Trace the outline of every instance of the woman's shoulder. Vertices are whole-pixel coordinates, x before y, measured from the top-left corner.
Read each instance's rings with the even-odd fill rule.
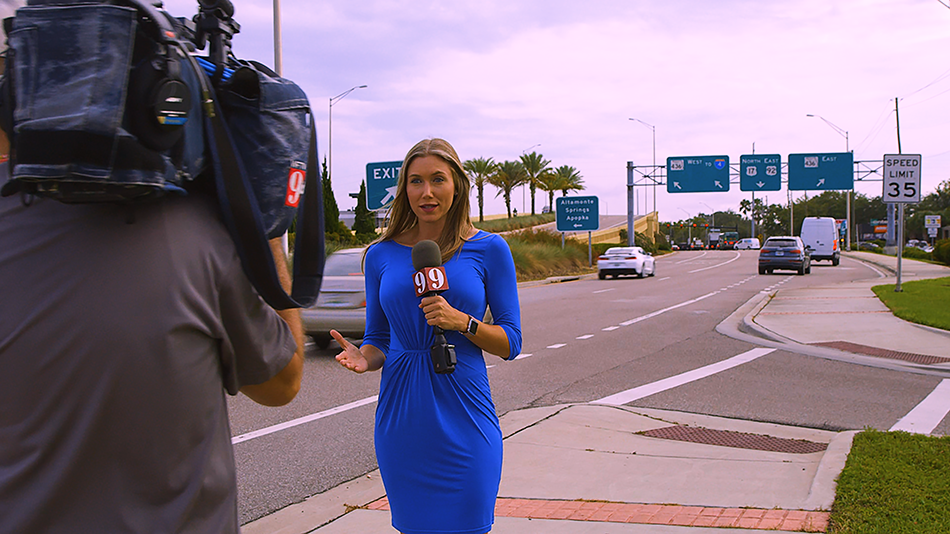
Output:
[[[505,253],[510,255],[510,249],[506,240],[501,236],[497,234],[478,230],[476,234],[467,240],[466,245],[472,245],[473,248],[483,251],[487,254],[492,254]]]

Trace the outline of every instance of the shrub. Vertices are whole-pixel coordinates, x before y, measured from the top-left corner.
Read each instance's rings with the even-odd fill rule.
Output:
[[[911,259],[924,260],[931,260],[932,258],[931,253],[926,252],[918,248],[914,247],[904,247],[902,257]]]
[[[933,253],[932,252],[933,259],[947,265],[950,265],[950,239],[943,239],[936,242]]]

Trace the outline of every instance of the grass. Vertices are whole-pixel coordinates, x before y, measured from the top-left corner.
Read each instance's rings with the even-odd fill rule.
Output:
[[[837,483],[837,492],[831,514],[829,533],[855,534],[950,533],[950,436],[934,437],[903,432],[886,432],[867,430],[856,435],[849,457]]]
[[[567,239],[562,250],[560,235],[552,232],[522,230],[505,236],[512,253],[519,281],[543,279],[552,276],[578,275],[596,272],[596,267],[589,267],[587,244]]]
[[[548,214],[525,215],[509,218],[502,218],[487,220],[478,223],[477,216],[473,218],[473,223],[475,227],[488,232],[497,233],[523,229],[555,221],[556,213],[546,213]]]
[[[912,322],[946,330],[950,330],[950,277],[912,281],[901,284],[902,292],[895,292],[896,284],[875,286],[871,288],[878,297],[897,317]]]

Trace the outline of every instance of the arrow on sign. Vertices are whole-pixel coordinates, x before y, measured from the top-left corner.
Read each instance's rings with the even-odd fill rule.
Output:
[[[762,181],[756,183],[756,185],[760,188],[764,187],[764,182],[760,182]]]
[[[722,189],[723,185],[722,187],[721,182],[717,181],[714,182],[714,183],[716,187]]]
[[[821,178],[823,179],[819,179],[816,187],[820,187],[824,184],[825,180],[825,179]]]
[[[381,201],[381,205],[384,206],[391,200],[395,199],[395,194],[398,186],[394,186],[384,189],[387,193]]]
[[[680,182],[673,182],[674,187],[678,189],[682,189],[679,183]]]
[[[577,228],[581,227],[584,225],[577,223],[573,225],[575,226],[573,227]]]

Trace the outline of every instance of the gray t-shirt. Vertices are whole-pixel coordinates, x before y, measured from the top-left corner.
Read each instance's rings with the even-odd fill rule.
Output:
[[[111,205],[67,205],[38,198],[27,208],[17,196],[0,199],[0,534],[101,532],[108,533],[237,533],[236,479],[224,391],[235,394],[241,386],[267,381],[290,361],[296,346],[288,326],[260,298],[245,277],[232,242],[208,200],[195,196],[130,207]]]

